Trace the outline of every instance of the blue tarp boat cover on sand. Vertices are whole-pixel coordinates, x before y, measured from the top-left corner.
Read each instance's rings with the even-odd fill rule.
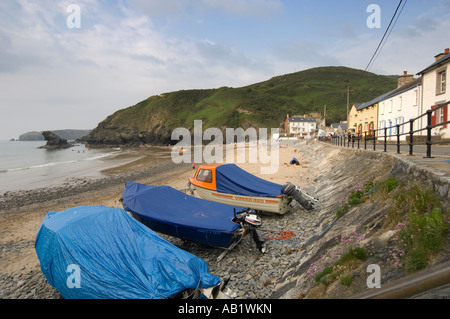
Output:
[[[235,208],[237,213],[242,208],[209,201],[188,195],[169,186],[154,186],[131,182],[127,182],[122,195],[124,208],[126,210],[152,222],[156,222],[159,229],[154,231],[162,231],[166,233],[177,231],[178,237],[190,237],[183,239],[192,240],[213,245],[220,246],[218,242],[205,242],[208,240],[214,240],[220,241],[226,235],[231,235],[241,226],[232,221]],[[209,234],[219,234],[215,240]],[[224,238],[225,242],[230,239]]]
[[[267,181],[249,173],[234,164],[225,164],[217,167],[216,170],[216,190],[222,193],[235,194],[249,196],[270,197],[286,196],[281,193],[282,185]]]
[[[51,285],[58,290],[64,299],[155,299],[168,298],[189,288],[207,288],[220,284],[220,278],[209,273],[208,266],[204,260],[174,246],[134,219],[121,209],[98,206],[80,206],[60,212],[50,211],[45,218],[38,232],[35,245],[42,271]]]

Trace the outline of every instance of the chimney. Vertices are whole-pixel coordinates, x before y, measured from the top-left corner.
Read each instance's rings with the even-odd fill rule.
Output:
[[[407,84],[413,80],[414,80],[414,75],[410,75],[406,72],[408,71],[404,71],[403,75],[400,75],[398,78],[398,87],[399,87],[403,86]]]
[[[444,57],[448,54],[450,53],[450,49],[448,48],[446,48],[444,53],[439,53],[439,54],[435,56],[435,61],[438,61]]]

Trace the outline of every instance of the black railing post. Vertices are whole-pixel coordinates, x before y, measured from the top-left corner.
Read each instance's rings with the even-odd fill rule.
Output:
[[[397,154],[400,154],[400,126],[398,123],[396,126],[397,133],[396,131],[397,139]]]
[[[367,149],[367,133],[365,130],[364,135],[364,149]]]
[[[373,132],[373,149],[375,152],[376,148],[376,139],[377,141],[376,137],[375,130],[371,131]]]
[[[387,152],[387,129],[385,126],[384,131],[384,152]]]
[[[409,156],[413,156],[413,137],[414,129],[413,131],[414,123],[414,119],[410,119],[410,131],[409,135],[410,139],[409,144]]]
[[[432,146],[431,133],[432,128],[431,125],[431,119],[433,110],[428,110],[426,111],[427,117],[427,125],[426,129],[427,131],[427,135],[426,146],[427,144],[426,158],[431,158],[431,144]]]

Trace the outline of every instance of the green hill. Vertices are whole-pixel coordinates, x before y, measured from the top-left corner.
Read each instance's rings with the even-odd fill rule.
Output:
[[[350,86],[350,103],[365,102],[395,88],[397,84],[396,77],[379,75],[359,70],[343,67],[321,67],[275,77],[270,80],[239,88],[224,87],[216,89],[194,90],[184,90],[153,96],[133,106],[117,111],[100,123],[87,137],[88,144],[169,144],[172,130],[178,127],[193,129],[194,120],[203,120],[203,129],[214,127],[222,129],[227,127],[236,128],[241,127],[245,129],[249,127],[275,128],[280,127],[287,115],[300,115],[311,112],[323,112],[324,105],[327,105],[327,115],[328,123],[346,119],[347,99],[347,90]]]

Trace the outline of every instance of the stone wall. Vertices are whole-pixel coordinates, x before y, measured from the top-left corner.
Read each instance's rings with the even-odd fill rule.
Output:
[[[306,191],[320,198],[320,205],[315,213],[317,222],[317,235],[303,245],[301,257],[291,263],[289,270],[277,283],[277,292],[271,297],[275,299],[318,298],[345,298],[366,291],[367,265],[375,262],[380,265],[382,272],[382,284],[395,280],[404,276],[404,272],[396,268],[390,260],[389,241],[394,233],[393,229],[387,228],[383,223],[386,215],[393,202],[388,198],[378,198],[372,201],[367,201],[352,208],[338,218],[336,214],[356,184],[368,178],[381,178],[393,175],[401,182],[407,183],[414,182],[432,188],[447,202],[449,197],[449,181],[440,174],[432,172],[414,163],[406,163],[403,159],[384,153],[369,151],[348,149],[322,143],[305,145],[303,162],[308,162],[315,175],[314,182]],[[372,249],[378,257],[375,261],[373,257],[353,271],[352,275],[353,283],[349,288],[337,283],[326,288],[318,286],[307,272],[310,266],[317,261],[328,252],[338,247],[337,239],[343,234],[353,233],[364,234],[366,242],[372,244]]]

